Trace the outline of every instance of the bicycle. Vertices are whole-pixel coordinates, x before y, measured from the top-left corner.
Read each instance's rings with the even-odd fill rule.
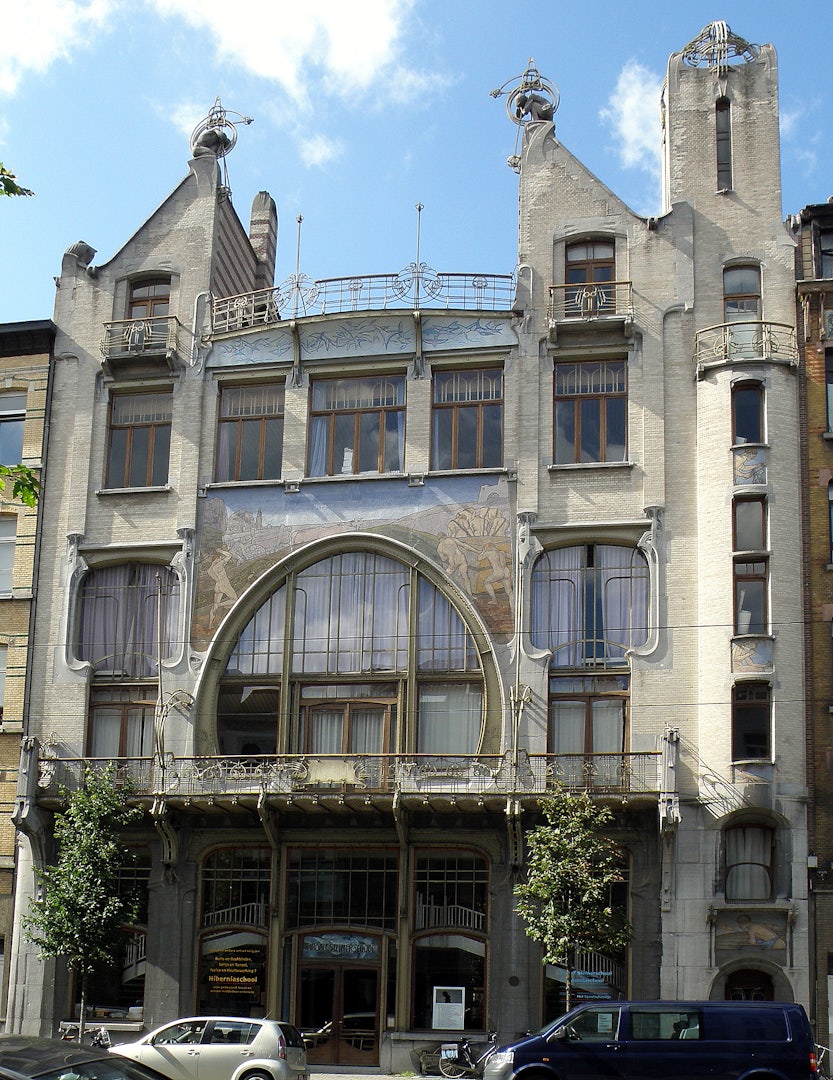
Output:
[[[478,1057],[473,1058],[470,1040],[466,1038],[461,1040],[459,1044],[447,1044],[441,1048],[441,1055],[439,1061],[440,1072],[450,1080],[457,1080],[462,1077],[481,1077],[487,1062],[493,1056],[497,1049],[497,1032],[489,1032],[489,1040],[482,1054]],[[456,1056],[446,1056],[444,1051],[456,1045]]]

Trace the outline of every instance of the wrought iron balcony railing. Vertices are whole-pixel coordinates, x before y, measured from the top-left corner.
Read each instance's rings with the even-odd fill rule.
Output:
[[[104,332],[105,336],[101,344],[102,356],[108,361],[144,356],[171,355],[179,353],[180,325],[174,316],[159,317],[116,321],[105,323]]]
[[[314,280],[295,275],[280,286],[234,296],[214,299],[212,306],[212,332],[218,334],[277,323],[282,320],[308,316],[391,309],[511,310],[515,295],[515,279],[513,275],[466,273],[438,273],[423,263],[418,267],[414,264],[395,274],[367,275]]]
[[[632,281],[612,281],[607,282],[555,285],[549,286],[548,323],[550,327],[571,320],[587,320],[616,318],[633,319]]]
[[[756,321],[714,325],[698,331],[695,338],[695,360],[699,369],[715,364],[753,360],[773,360],[798,365],[798,352],[795,328],[786,324]]]
[[[136,797],[163,795],[184,800],[267,795],[326,794],[344,792],[373,794],[518,795],[544,795],[558,786],[597,794],[656,795],[660,792],[662,752],[610,754],[517,754],[462,756],[389,754],[331,755],[300,754],[240,758],[224,756],[168,757],[163,764],[152,758],[117,759],[116,780],[130,787]],[[59,799],[61,790],[73,790],[78,788],[86,766],[106,768],[111,762],[95,759],[40,756],[38,785],[42,798]]]

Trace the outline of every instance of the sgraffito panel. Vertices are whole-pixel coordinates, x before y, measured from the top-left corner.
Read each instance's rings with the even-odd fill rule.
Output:
[[[395,492],[387,481],[311,484],[294,493],[267,486],[211,489],[203,505],[203,521],[194,623],[194,648],[203,649],[224,617],[253,582],[295,550],[319,540],[369,531],[399,542],[427,557],[476,605],[495,640],[508,642],[513,628],[512,603],[513,581],[512,538],[509,485],[504,477],[467,477],[445,478],[412,488],[397,480]]]

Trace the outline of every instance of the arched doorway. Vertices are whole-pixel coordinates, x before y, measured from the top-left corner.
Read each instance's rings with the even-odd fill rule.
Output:
[[[725,989],[725,1000],[770,1001],[775,1000],[775,991],[772,977],[765,972],[753,969],[744,968],[731,972],[726,976]]]

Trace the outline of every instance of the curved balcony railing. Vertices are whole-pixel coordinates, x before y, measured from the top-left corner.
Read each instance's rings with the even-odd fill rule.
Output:
[[[439,273],[424,264],[410,266],[395,274],[367,275],[314,280],[297,276],[276,287],[224,298],[214,298],[212,304],[212,333],[218,334],[277,323],[282,320],[308,316],[391,309],[511,310],[515,294],[515,279],[513,275],[469,273]]]
[[[757,321],[747,322],[736,322],[711,326],[697,332],[695,339],[695,360],[699,369],[715,364],[734,362],[769,360],[798,365],[798,351],[795,328],[786,324]]]
[[[105,360],[125,359],[145,355],[178,354],[180,347],[180,327],[177,319],[173,316],[114,321],[105,323],[101,352]]]
[[[42,798],[59,799],[62,790],[77,790],[86,767],[115,767],[115,780],[137,796],[165,796],[182,799],[275,795],[350,793],[382,794],[517,795],[545,794],[557,787],[600,794],[659,794],[662,751],[651,752],[612,754],[518,754],[459,756],[390,754],[380,755],[284,755],[241,758],[224,756],[168,757],[163,764],[153,758],[119,759],[114,763],[100,759],[40,757],[38,787]]]
[[[569,320],[589,320],[615,317],[629,319],[633,319],[632,281],[612,281],[607,282],[555,285],[549,286],[548,322],[550,326]]]

